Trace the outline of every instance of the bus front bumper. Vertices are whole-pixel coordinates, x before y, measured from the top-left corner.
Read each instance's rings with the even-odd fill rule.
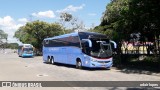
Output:
[[[112,58],[106,59],[101,60],[103,59],[95,59],[94,57],[94,61],[92,57],[92,60],[90,59],[89,63],[85,62],[85,66],[91,68],[108,68],[112,67],[113,63]]]
[[[23,54],[22,57],[32,57],[34,55],[32,54]]]
[[[113,63],[112,61],[99,61],[95,62],[91,62],[90,65],[91,68],[108,68],[112,67]]]

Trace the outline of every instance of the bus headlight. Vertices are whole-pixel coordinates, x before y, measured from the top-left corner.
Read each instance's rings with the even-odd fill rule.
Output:
[[[97,60],[93,58],[91,59],[93,62],[97,62]]]
[[[86,61],[85,64],[88,64],[88,61]]]

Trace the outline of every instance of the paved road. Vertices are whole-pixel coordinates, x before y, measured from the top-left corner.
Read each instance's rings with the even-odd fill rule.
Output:
[[[125,70],[118,70],[114,68],[111,68],[111,70],[98,69],[94,70],[89,70],[87,69],[83,70],[75,69],[74,66],[63,65],[59,64],[53,65],[43,63],[41,55],[33,58],[22,58],[18,57],[18,55],[12,51],[8,50],[5,51],[7,52],[0,52],[0,80],[3,81],[160,81],[160,75],[155,73],[149,73],[150,75],[145,74],[141,73],[125,72]],[[104,90],[108,89],[112,90],[116,90],[117,88],[110,88],[98,87],[94,88],[82,87],[65,87],[65,90],[67,89],[70,90],[82,90],[80,89],[89,90],[100,90],[100,89]],[[42,87],[44,88],[37,88],[40,90],[49,90],[53,88],[46,88]],[[54,89],[64,90],[64,87],[55,87]],[[0,90],[7,90],[11,88],[9,88],[0,88]],[[129,90],[129,88],[118,88],[119,89],[127,89]],[[36,90],[36,88],[29,88],[32,89]],[[18,88],[19,90],[23,89],[22,88]],[[24,89],[28,89],[26,88],[24,88]],[[17,88],[15,89],[16,90],[17,90]]]

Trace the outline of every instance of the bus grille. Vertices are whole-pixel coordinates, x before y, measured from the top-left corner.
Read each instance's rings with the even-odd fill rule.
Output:
[[[98,63],[109,63],[111,61],[98,61]]]

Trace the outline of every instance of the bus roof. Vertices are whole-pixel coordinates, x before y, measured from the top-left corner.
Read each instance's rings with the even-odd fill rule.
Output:
[[[18,45],[21,46],[34,46],[30,44],[20,44],[22,45]]]
[[[71,36],[78,36],[78,32],[73,32],[75,33],[70,33],[58,36],[50,37],[51,38],[46,38],[43,40],[47,40],[60,38]]]
[[[72,36],[79,36],[81,34],[88,36],[91,35],[96,36],[100,38],[109,38],[107,36],[99,33],[91,32],[73,32],[75,33],[71,33],[58,36],[47,38],[43,39],[46,40],[48,40],[62,38]]]

